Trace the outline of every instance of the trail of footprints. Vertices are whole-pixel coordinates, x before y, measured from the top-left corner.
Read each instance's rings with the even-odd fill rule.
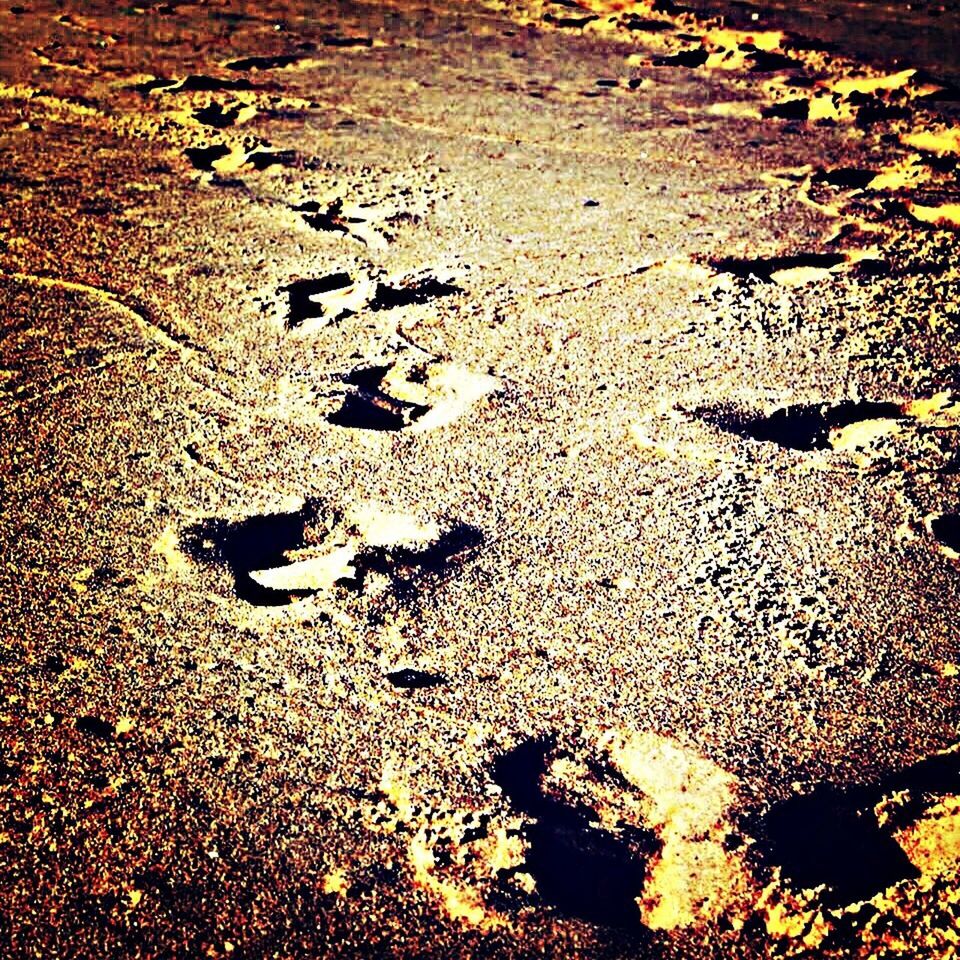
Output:
[[[480,809],[458,812],[438,802],[415,802],[412,788],[388,770],[368,812],[372,829],[405,834],[414,881],[454,919],[479,927],[509,925],[517,911],[538,903],[597,924],[662,930],[723,921],[735,931],[757,914],[772,937],[784,934],[786,917],[829,943],[831,916],[943,868],[943,845],[960,831],[960,764],[955,753],[940,755],[878,783],[841,791],[826,785],[771,808],[747,828],[738,822],[739,784],[722,768],[668,738],[648,733],[612,733],[561,748],[551,736],[523,742],[496,760],[489,775],[499,799]],[[239,599],[272,607],[343,593],[406,599],[465,564],[483,543],[482,531],[455,521],[421,518],[369,504],[338,510],[308,499],[300,510],[236,520],[207,519],[186,529],[179,545],[193,560],[226,568]],[[818,65],[814,53],[780,35],[706,31],[688,10],[661,0],[613,17],[614,29],[662,38],[664,52],[651,65],[782,73],[765,84],[772,103],[762,112],[772,120],[853,122],[865,128],[909,117],[908,103],[930,94],[933,85],[911,73],[808,82],[789,72]],[[695,410],[695,418],[751,441],[799,451],[856,454],[866,463],[892,441],[960,427],[960,404],[951,393],[906,403],[853,401],[787,406],[762,415],[725,410]],[[423,431],[452,422],[499,385],[494,378],[415,350],[390,362],[362,365],[344,375],[342,407],[328,418],[334,427],[383,431]],[[259,94],[247,78],[219,79],[194,75],[177,80],[152,79],[139,85],[144,96],[200,95],[187,107],[166,111],[176,123],[220,131],[219,142],[184,136],[184,154],[198,171],[217,175],[298,163],[298,157],[253,137],[222,136],[265,110],[310,110],[311,103]],[[364,310],[382,311],[464,294],[456,285],[430,276],[394,280],[339,272],[318,278],[293,279],[282,291],[288,299],[287,328],[304,335]],[[862,192],[920,187],[956,166],[960,142],[947,128],[900,136],[916,152],[898,165],[879,170],[804,171],[788,180],[813,204],[824,189]],[[846,269],[876,270],[881,258],[862,248],[747,260],[707,259],[709,270],[756,283],[807,284]],[[309,229],[339,233],[376,250],[387,241],[370,224],[370,209],[334,196],[293,205]],[[606,4],[587,2],[544,13],[542,21],[561,29],[599,29],[610,23]],[[895,212],[932,226],[960,224],[956,204],[903,198]],[[960,560],[960,521],[955,513],[927,517],[927,530],[949,556]],[[309,66],[309,54],[246,57],[226,64],[233,73]],[[406,668],[387,674],[392,687],[416,691],[446,684],[447,677]],[[795,631],[809,661],[823,640],[808,628],[830,614],[806,610]],[[701,579],[723,598],[726,572],[706,568]],[[371,47],[370,38],[330,38],[329,46]],[[793,616],[771,605],[774,627]],[[224,102],[205,95],[229,93]]]

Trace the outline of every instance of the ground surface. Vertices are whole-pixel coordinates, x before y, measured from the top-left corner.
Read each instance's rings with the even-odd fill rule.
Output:
[[[0,8],[0,417],[2,648],[0,655],[0,935],[9,957],[444,957],[951,956],[960,923],[960,759],[957,744],[960,604],[958,157],[955,90],[932,76],[863,65],[771,29],[738,34],[669,4],[511,3],[468,5],[34,3]]]

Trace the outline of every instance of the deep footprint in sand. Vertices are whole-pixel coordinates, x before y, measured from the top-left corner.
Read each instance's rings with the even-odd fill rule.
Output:
[[[726,916],[728,923],[740,923],[753,897],[753,885],[746,868],[737,831],[731,819],[738,795],[737,781],[718,766],[671,739],[654,733],[613,732],[603,735],[595,746],[579,745],[569,750],[560,750],[553,738],[528,740],[494,762],[493,777],[515,809],[535,820],[523,831],[527,848],[523,868],[533,877],[539,896],[562,912],[608,925],[651,930],[667,930],[700,925]]]
[[[378,594],[388,590],[398,599],[412,598],[427,579],[443,579],[483,543],[483,533],[470,525],[454,522],[425,521],[413,515],[392,511],[375,504],[361,504],[343,512],[323,508],[320,502],[309,498],[299,510],[251,517],[237,521],[212,518],[190,526],[179,540],[183,552],[198,562],[226,566],[233,578],[235,595],[257,606],[280,606],[318,594],[334,595],[339,591]]]
[[[937,858],[933,853],[938,832],[949,838],[959,835],[960,811],[947,809],[960,793],[960,754],[954,751],[937,754],[871,784],[840,787],[824,782],[774,805],[753,825],[758,838],[758,851],[767,862],[777,865],[785,882],[795,890],[817,891],[818,902],[835,909],[870,900],[891,888],[953,866],[958,858],[958,849],[939,848]]]
[[[710,267],[719,273],[730,274],[743,280],[777,284],[790,287],[826,280],[839,273],[853,269],[876,271],[882,263],[871,251],[842,251],[822,253],[808,253],[752,259],[726,258],[713,259],[708,261]]]
[[[455,363],[421,356],[384,365],[359,368],[343,378],[353,388],[345,395],[342,408],[328,417],[329,422],[340,427],[371,430],[425,432],[454,422],[486,396],[500,388],[499,380],[489,375],[478,373]]]

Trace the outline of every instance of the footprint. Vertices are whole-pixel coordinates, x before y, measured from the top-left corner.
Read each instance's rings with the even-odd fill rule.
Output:
[[[391,672],[386,675],[388,680],[392,686],[403,689],[422,689],[447,684],[446,676],[407,668],[399,670]]]
[[[288,67],[299,63],[305,58],[300,54],[288,54],[286,55],[262,56],[251,56],[227,62],[223,65],[227,69],[235,71],[268,70]]]
[[[323,204],[316,201],[307,201],[292,208],[300,213],[305,223],[315,230],[339,233],[352,237],[370,248],[377,250],[386,250],[387,242],[385,235],[373,227],[370,222],[376,212],[357,204],[346,204],[342,198],[336,198]]]
[[[273,606],[289,603],[296,596],[308,596],[310,588],[294,587],[274,581],[274,586],[262,582],[252,575],[254,571],[276,567],[284,564],[288,553],[305,548],[310,540],[320,540],[337,521],[336,515],[325,519],[321,504],[315,500],[307,500],[299,511],[255,516],[239,521],[208,519],[189,527],[180,539],[180,547],[193,561],[226,566],[233,578],[235,594],[241,599],[256,605]]]
[[[355,282],[347,272],[338,272],[315,279],[296,280],[279,289],[288,296],[287,330],[302,327],[307,321],[322,320],[324,325],[337,322],[356,313],[368,304],[374,292],[373,284],[365,278]]]
[[[761,442],[770,442],[785,448],[804,451],[838,449],[850,449],[895,431],[905,418],[903,407],[897,403],[846,400],[834,405],[824,404],[796,404],[781,408],[766,416],[753,417],[722,410],[699,411],[697,415],[709,423],[729,432]]]
[[[824,906],[834,909],[865,901],[902,882],[917,879],[931,871],[930,856],[921,849],[920,838],[931,823],[924,818],[944,799],[956,798],[960,790],[960,755],[955,751],[933,756],[871,784],[843,788],[827,783],[817,784],[810,793],[796,795],[773,806],[755,825],[758,852],[770,863],[779,866],[783,877],[794,890],[821,890],[817,898]],[[945,851],[955,861],[957,852]],[[956,820],[950,829],[958,829]]]
[[[434,277],[429,275],[401,280],[397,285],[378,284],[374,298],[370,301],[370,310],[388,310],[416,304],[423,304],[440,298],[463,295],[464,291],[452,283],[440,281]]]
[[[186,147],[184,153],[196,170],[218,173],[233,173],[247,166],[261,171],[275,165],[289,166],[296,161],[296,152],[289,150],[276,150],[250,142],[241,142],[230,145],[226,144]]]
[[[412,432],[423,432],[446,425],[458,419],[480,400],[500,387],[499,380],[489,375],[477,373],[454,363],[420,356],[411,360],[398,361],[390,365],[359,368],[344,378],[355,389],[346,395],[341,409],[328,418],[330,422],[341,427],[393,431],[408,429]]]
[[[641,919],[636,900],[644,888],[647,859],[659,849],[655,836],[642,828],[624,824],[611,830],[600,829],[597,815],[586,805],[567,803],[546,791],[544,781],[553,762],[571,757],[557,750],[555,738],[526,740],[493,763],[492,778],[516,810],[532,819],[523,830],[527,848],[523,868],[534,880],[540,898],[564,914],[606,926],[639,929]]]
[[[516,810],[535,820],[523,831],[527,847],[523,868],[534,878],[538,895],[565,913],[606,925],[651,930],[667,930],[699,926],[725,916],[729,922],[741,922],[752,901],[754,889],[739,848],[743,845],[731,820],[738,796],[735,779],[713,763],[668,738],[656,734],[612,731],[602,736],[595,745],[577,744],[570,750],[560,750],[554,738],[528,740],[494,762],[492,776]]]
[[[846,189],[862,190],[868,187],[878,176],[878,171],[869,169],[850,167],[819,171],[810,178],[813,183],[824,183],[830,186]]]
[[[178,80],[172,79],[156,78],[134,85],[133,89],[145,95],[154,94],[169,94],[193,92],[246,91],[255,89],[253,85],[247,78],[228,78],[224,79],[201,75],[189,75]]]
[[[345,37],[328,35],[323,38],[322,43],[324,46],[340,48],[372,48],[375,44],[373,38],[365,36]]]
[[[867,450],[886,438],[908,435],[920,438],[939,432],[952,432],[960,423],[960,399],[951,391],[944,391],[927,398],[900,403],[890,401],[844,400],[834,404],[796,404],[778,409],[768,415],[756,416],[721,408],[694,410],[695,416],[726,431],[761,442],[771,442],[785,448],[805,451],[824,450],[851,452]]]
[[[750,280],[789,286],[796,286],[828,279],[845,268],[865,262],[869,264],[880,263],[872,255],[872,251],[852,251],[832,253],[807,253],[788,256],[749,259],[729,258],[712,259],[707,262],[717,272],[730,274],[744,280]]]
[[[824,888],[820,898],[826,907],[831,908],[867,900],[902,880],[916,878],[919,874],[891,835],[880,828],[872,811],[855,792],[848,794],[827,784],[819,786],[809,794],[793,797],[777,805],[767,813],[758,832],[761,838],[759,849],[768,861],[779,866],[787,883],[795,889],[806,890]]]
[[[216,102],[212,102],[192,112],[190,116],[199,124],[217,129],[224,129],[242,123],[256,115],[256,108],[246,103],[238,102],[229,106]]]
[[[442,579],[459,566],[485,540],[479,529],[463,523],[439,524],[370,504],[361,504],[343,513],[322,509],[320,502],[309,498],[299,510],[232,521],[213,518],[191,526],[181,538],[181,549],[197,562],[227,566],[233,576],[235,595],[257,606],[280,606],[317,594],[349,590],[358,594],[390,591],[398,600],[412,599],[428,579]]]
[[[710,56],[708,49],[702,47],[690,50],[683,50],[670,55],[653,58],[652,62],[653,66],[677,66],[691,68],[697,68],[706,64]]]
[[[362,275],[356,280],[343,271],[319,278],[297,280],[279,289],[288,295],[289,307],[286,325],[288,329],[300,328],[308,320],[323,320],[321,326],[341,320],[365,308],[375,311],[385,311],[412,305],[425,304],[435,299],[461,295],[465,291],[451,283],[440,281],[430,275],[407,276],[389,283],[381,282],[376,275]]]

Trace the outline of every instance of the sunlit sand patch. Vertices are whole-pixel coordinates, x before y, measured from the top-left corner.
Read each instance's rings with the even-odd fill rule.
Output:
[[[810,896],[796,895],[785,888],[779,876],[775,875],[774,879],[765,887],[756,903],[757,914],[762,918],[767,935],[783,943],[783,948],[789,955],[800,950],[814,950],[820,946],[829,932],[829,927],[819,907]]]
[[[363,503],[352,507],[347,513],[346,518],[349,525],[355,527],[366,544],[372,546],[413,546],[422,545],[438,539],[441,533],[439,525],[431,521],[425,522],[415,515],[390,510],[378,503]]]
[[[920,157],[914,154],[898,160],[879,171],[866,187],[871,190],[893,192],[904,189],[917,187],[928,181],[931,175],[930,169],[922,165]]]
[[[739,119],[761,120],[762,112],[759,106],[755,103],[747,101],[725,101],[712,104],[705,110],[709,115]]]
[[[315,549],[289,551],[286,555],[291,562],[281,567],[250,571],[249,576],[261,586],[269,590],[294,593],[301,592],[333,591],[339,581],[352,579],[356,573],[354,565],[357,549],[348,544],[329,552],[305,557],[304,554],[315,554]]]
[[[476,372],[454,362],[434,361],[417,370],[405,370],[398,363],[385,376],[382,385],[385,392],[399,400],[428,408],[426,412],[411,423],[410,432],[424,432],[445,426],[457,420],[482,399],[500,388],[500,381],[489,375]]]
[[[960,863],[960,797],[948,797],[926,811],[922,817],[913,824],[895,834],[895,838],[916,868],[925,876],[937,876],[955,869]]]
[[[350,886],[346,869],[342,867],[336,867],[327,873],[324,877],[322,883],[322,889],[325,894],[332,895],[343,898],[347,896],[350,890]]]
[[[370,826],[376,832],[405,836],[406,860],[412,874],[412,881],[449,918],[468,927],[489,931],[510,925],[508,918],[487,903],[484,894],[495,888],[504,872],[512,874],[515,888],[531,890],[529,879],[522,874],[524,847],[517,818],[504,819],[487,810],[470,810],[444,806],[416,796],[411,788],[398,774],[392,763],[388,762],[384,767],[379,787],[380,801],[369,814]],[[441,849],[443,853],[443,865],[438,855]]]
[[[603,737],[600,746],[615,767],[643,796],[644,822],[654,830],[664,846],[649,864],[643,894],[637,900],[644,924],[652,929],[669,930],[703,923],[725,914],[736,923],[745,917],[752,899],[752,882],[740,851],[727,849],[730,836],[736,833],[730,818],[738,799],[737,780],[717,765],[668,738],[649,733],[628,735],[614,732]]]
[[[937,130],[924,130],[903,134],[900,138],[901,143],[913,149],[937,155],[960,154],[960,127],[948,127]]]
[[[725,461],[723,457],[696,443],[675,438],[662,439],[656,434],[660,432],[651,429],[651,424],[644,422],[630,424],[629,431],[630,438],[638,449],[645,454],[667,460],[685,460],[695,464],[715,466]]]
[[[708,69],[717,69],[733,71],[741,71],[757,64],[754,52],[759,51],[769,54],[776,53],[782,55],[784,65],[788,59],[782,52],[785,35],[779,31],[745,31],[719,27],[704,30],[701,42],[711,52],[705,64]]]
[[[949,428],[960,425],[960,394],[950,390],[937,393],[929,398],[916,400],[905,403],[902,408],[904,415],[912,418],[924,426]]]
[[[778,75],[763,85],[772,105],[766,112],[769,116],[813,122],[822,121],[851,122],[857,118],[862,106],[861,100],[865,97],[874,97],[886,102],[892,93],[897,93],[901,100],[912,100],[935,93],[941,88],[935,85],[915,82],[916,70],[905,70],[890,75],[864,70],[860,76],[844,76],[817,81],[811,93],[794,85],[788,77]]]
[[[178,576],[182,576],[189,572],[190,565],[186,555],[179,549],[179,536],[173,524],[168,524],[151,546],[151,552],[161,557],[164,561],[168,570]]]
[[[882,439],[900,431],[901,425],[899,421],[890,419],[879,418],[862,420],[841,427],[831,428],[828,437],[828,441],[831,448],[837,451],[853,452],[863,450],[872,446]]]
[[[875,93],[880,91],[887,92],[909,88],[917,71],[912,69],[907,69],[893,74],[865,75],[861,77],[846,77],[824,82],[825,86],[831,91],[846,97],[853,93],[864,94]],[[934,85],[923,84],[910,88],[910,95],[915,97],[935,92],[941,88]]]
[[[937,206],[928,206],[911,201],[907,201],[906,205],[909,212],[913,218],[922,223],[936,227],[952,229],[960,229],[960,203],[947,203]]]

